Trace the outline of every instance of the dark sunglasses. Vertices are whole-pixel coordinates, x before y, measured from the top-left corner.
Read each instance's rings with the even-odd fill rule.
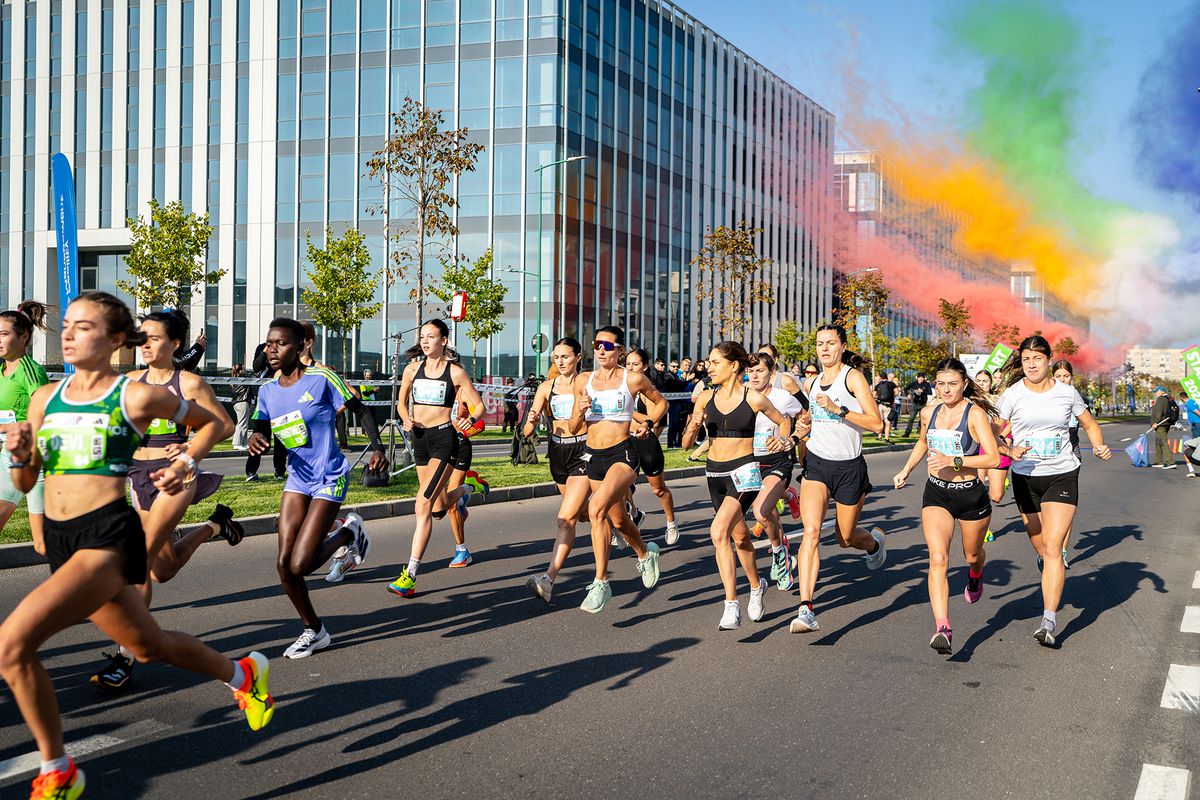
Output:
[[[596,350],[603,350],[606,352],[611,352],[615,350],[620,346],[617,343],[605,340],[593,340],[593,348]]]
[[[816,375],[818,371],[811,369],[806,369],[804,374],[809,375]]]

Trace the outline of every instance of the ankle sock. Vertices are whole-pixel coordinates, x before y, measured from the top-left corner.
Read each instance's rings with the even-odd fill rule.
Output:
[[[1056,612],[1049,610],[1043,610],[1043,620],[1050,623],[1051,628],[1056,627]]]
[[[415,578],[417,575],[420,565],[420,559],[410,559],[407,566],[407,570],[410,577]]]
[[[799,603],[801,608],[806,607],[811,611],[813,610],[813,602],[810,600],[803,600]]]
[[[940,630],[944,628],[948,630],[950,629],[950,623],[948,619],[949,618],[937,619],[935,623],[937,629]]]
[[[772,553],[777,553],[783,550],[783,545],[781,544],[779,545],[772,545],[770,549]]]
[[[244,685],[246,677],[244,668],[242,666],[240,661],[234,659],[233,663],[234,671],[230,681],[225,684],[233,691],[240,691]]]
[[[466,552],[468,549],[465,544],[455,544],[455,552]]]
[[[69,756],[64,755],[59,758],[48,761],[41,761],[40,774],[44,775],[53,772],[66,772],[70,769],[71,760]]]
[[[982,569],[977,571],[973,568],[969,568],[969,578],[973,580],[977,580],[981,579],[983,573]]]

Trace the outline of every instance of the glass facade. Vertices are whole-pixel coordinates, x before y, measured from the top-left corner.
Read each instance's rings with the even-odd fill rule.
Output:
[[[377,267],[384,264],[383,186],[365,175],[364,161],[385,142],[389,117],[409,95],[420,99],[485,147],[474,170],[456,181],[458,238],[444,244],[447,254],[477,257],[492,246],[497,277],[508,287],[502,332],[479,346],[478,372],[510,375],[532,371],[539,306],[545,336],[573,335],[586,342],[597,326],[616,323],[628,329],[630,341],[666,358],[701,354],[715,339],[711,311],[697,300],[696,270],[689,265],[708,227],[746,220],[763,230],[759,250],[768,258],[777,300],[755,309],[749,340],[765,340],[782,319],[809,325],[829,314],[833,117],[678,8],[643,0],[56,0],[46,4],[0,5],[0,270],[0,299],[7,305],[24,296],[57,297],[53,232],[49,223],[49,156],[61,148],[75,165],[89,285],[114,286],[128,240],[123,217],[145,215],[151,198],[210,213],[209,267],[228,270],[221,282],[195,294],[190,317],[210,335],[206,366],[223,368],[245,360],[275,314],[305,318],[306,242],[354,225],[364,232]],[[411,327],[410,285],[400,282],[388,291],[383,312],[354,336],[348,368],[381,367],[385,336]],[[341,344],[330,337],[317,345],[321,358],[340,367]],[[439,278],[437,258],[426,261],[428,278]],[[473,348],[461,329],[456,343],[465,354]],[[407,211],[393,198],[392,224]]]

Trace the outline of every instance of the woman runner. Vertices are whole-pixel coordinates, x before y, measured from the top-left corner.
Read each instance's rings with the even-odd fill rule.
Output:
[[[772,451],[769,445],[772,439],[781,437],[778,428],[765,414],[759,413],[756,418],[753,442],[753,454],[758,458],[763,485],[753,503],[757,535],[765,531],[770,542],[772,564],[771,576],[780,591],[791,590],[793,565],[788,538],[782,527],[778,510],[779,501],[790,493],[794,494],[789,485],[796,462],[795,444],[779,452]],[[780,414],[793,420],[793,439],[800,441],[795,428],[799,425],[803,434],[807,434],[810,426],[806,418],[797,422],[797,417],[804,413],[799,400],[783,386],[776,386],[773,377],[777,364],[769,353],[761,351],[749,357],[749,387],[765,396]]]
[[[6,440],[11,478],[21,491],[31,490],[44,466],[46,511],[44,543],[52,574],[20,602],[0,627],[0,668],[37,743],[42,765],[30,798],[78,798],[86,788],[84,774],[64,752],[62,726],[53,685],[36,652],[54,634],[87,619],[143,662],[161,661],[200,673],[229,685],[252,730],[262,729],[272,718],[275,704],[268,691],[269,661],[256,651],[235,663],[187,634],[160,630],[135,587],[147,579],[147,546],[140,519],[125,499],[126,475],[146,426],[154,419],[169,419],[197,430],[189,454],[181,454],[153,477],[159,491],[173,495],[195,478],[196,464],[222,436],[224,426],[208,411],[162,388],[134,382],[116,373],[111,364],[117,349],[136,346],[141,338],[127,307],[110,294],[96,292],[81,295],[64,310],[61,333],[63,358],[77,370],[64,381],[37,390],[28,407],[28,420],[11,426]]]
[[[770,453],[780,453],[794,446],[790,438],[791,422],[761,393],[744,385],[742,379],[750,360],[741,344],[726,341],[715,345],[709,355],[708,366],[712,387],[698,398],[684,434],[683,448],[690,447],[701,425],[707,421],[706,430],[711,444],[705,473],[715,516],[709,529],[725,596],[718,630],[732,630],[741,627],[741,613],[737,594],[736,567],[739,561],[751,585],[747,614],[754,623],[760,621],[764,612],[765,584],[759,579],[755,553],[744,517],[764,485],[758,460],[754,453],[757,414],[763,414],[780,429],[781,435],[770,435],[765,443]]]
[[[1053,377],[1059,383],[1072,386],[1074,376],[1073,367],[1068,360],[1057,360],[1051,366]],[[1069,424],[1070,445],[1076,457],[1082,465],[1079,429],[1079,419],[1073,414]],[[1063,541],[1062,558],[1065,569],[1070,570],[1070,565],[1067,554],[1071,534],[1073,528],[1073,524],[1068,529]]]
[[[1009,469],[1013,461],[1008,457],[1001,454],[998,467],[983,472],[992,504],[999,504],[1003,499],[1009,478]],[[997,383],[992,374],[986,370],[980,370],[975,377],[976,385],[992,407],[996,405],[998,395],[994,390]],[[993,419],[993,431],[999,443],[1010,441],[1008,429],[997,426]],[[990,527],[985,534],[984,542],[994,541],[994,535]]]
[[[1054,380],[1050,367],[1052,351],[1048,342],[1042,336],[1031,336],[1022,341],[1013,359],[1019,370],[1014,369],[1010,384],[998,401],[997,415],[1001,423],[1011,425],[1014,444],[1001,446],[1000,451],[1013,459],[1012,481],[1014,497],[1042,572],[1043,617],[1034,637],[1044,646],[1053,647],[1056,640],[1056,613],[1061,602],[1065,573],[1061,559],[1062,542],[1072,525],[1078,503],[1078,480],[1080,461],[1070,446],[1070,417],[1076,416],[1092,444],[1095,456],[1106,461],[1112,454],[1103,441],[1101,429],[1088,410],[1077,390]]]
[[[449,329],[441,319],[434,319],[423,324],[419,333],[420,360],[409,363],[403,374],[397,408],[404,430],[412,434],[419,485],[414,512],[416,521],[409,561],[395,581],[388,585],[388,590],[403,597],[414,597],[418,571],[432,532],[433,519],[440,519],[465,496],[473,492],[481,492],[485,498],[490,485],[476,477],[467,474],[464,484],[447,493],[446,487],[459,453],[459,433],[470,432],[483,412],[483,403],[468,374],[457,362],[457,355],[448,347]],[[469,416],[451,420],[451,413],[456,407],[456,396],[468,404]],[[409,410],[410,399],[414,408]]]
[[[665,540],[666,545],[673,545],[677,543],[679,535],[674,506],[674,498],[663,477],[665,469],[665,456],[659,439],[652,428],[641,436],[634,436],[632,440],[638,455],[640,471],[645,475],[652,491],[661,503],[666,521]],[[626,368],[633,374],[644,375],[649,364],[649,354],[645,349],[637,348],[628,352],[626,356]],[[646,401],[639,395],[635,400],[635,407],[638,413],[647,414]]]
[[[335,418],[339,408],[357,414],[374,450],[368,467],[373,470],[386,468],[387,461],[372,414],[335,373],[320,367],[308,367],[300,360],[305,348],[305,331],[298,321],[282,317],[271,321],[265,348],[269,366],[277,377],[260,387],[253,423],[255,431],[249,442],[250,454],[261,454],[271,447],[271,438],[278,438],[287,449],[288,478],[283,491],[279,519],[277,568],[281,584],[305,626],[298,639],[283,652],[286,658],[303,658],[329,646],[332,637],[312,605],[305,578],[346,547],[345,556],[360,565],[367,557],[370,541],[358,517],[349,514],[344,525],[330,532],[347,493],[350,465],[336,443]]]
[[[452,493],[468,481],[472,482],[473,489],[487,484],[478,474],[471,469],[473,461],[473,447],[470,436],[482,429],[482,422],[477,420],[470,435],[456,428],[458,451],[449,480],[446,487],[448,493]],[[465,541],[465,521],[468,516],[468,503],[474,492],[462,494],[458,501],[447,510],[447,516],[455,542],[455,553],[449,564],[450,568],[463,568],[469,566],[473,560]],[[459,419],[471,417],[469,403],[460,401],[456,404],[459,409]],[[456,353],[452,359],[452,364],[462,364]]]
[[[800,500],[804,531],[798,559],[798,578],[801,600],[798,614],[789,627],[792,633],[816,631],[819,626],[813,610],[813,600],[819,569],[819,537],[831,497],[835,503],[837,540],[842,548],[852,547],[864,551],[868,569],[879,570],[887,559],[884,532],[877,527],[867,531],[857,525],[867,494],[871,489],[866,462],[862,455],[862,437],[865,429],[876,433],[882,431],[882,419],[866,378],[857,367],[862,359],[846,349],[846,335],[843,326],[823,325],[816,330],[816,346],[821,373],[808,383],[806,390],[811,402],[812,430],[808,441],[804,480],[801,485]]]
[[[169,466],[176,457],[189,453],[188,430],[171,419],[156,419],[151,421],[142,444],[134,454],[128,473],[130,494],[145,531],[150,577],[139,589],[146,606],[151,604],[153,582],[164,583],[174,577],[204,542],[219,535],[231,545],[237,545],[243,538],[242,526],[234,520],[229,506],[218,504],[207,522],[188,533],[179,536],[176,529],[189,507],[212,495],[221,484],[222,475],[201,471],[196,473],[195,479],[176,494],[159,493],[152,476]],[[198,375],[178,369],[172,359],[188,338],[188,320],[179,311],[160,311],[144,316],[140,329],[144,340],[140,347],[146,369],[127,373],[128,380],[159,386],[212,414],[224,440],[233,434],[233,424],[208,384]],[[90,684],[108,691],[124,691],[130,687],[134,662],[131,652],[119,647],[105,666],[90,677]]]
[[[624,352],[624,333],[618,326],[606,326],[598,329],[593,342],[594,370],[575,377],[575,400],[570,429],[577,430],[586,422],[586,451],[584,455],[591,491],[588,509],[596,571],[580,609],[590,613],[601,613],[612,595],[608,574],[611,530],[614,525],[638,556],[637,568],[646,589],[655,586],[659,577],[659,547],[654,543],[645,543],[625,509],[625,499],[637,476],[638,455],[630,437],[644,435],[660,422],[667,409],[667,402],[645,375],[633,374],[619,366]],[[640,395],[646,398],[649,411],[644,415],[634,409],[634,398]]]
[[[47,307],[37,301],[25,300],[16,309],[0,312],[0,357],[3,367],[0,377],[0,446],[4,440],[3,431],[13,423],[25,421],[31,397],[39,387],[49,382],[45,370],[28,353],[34,328],[46,330],[45,318]],[[27,495],[17,489],[11,479],[8,460],[8,451],[0,448],[0,531],[5,527],[23,497],[26,501],[32,538],[36,552],[45,555],[43,539],[44,509],[44,478],[41,474]]]
[[[564,337],[556,343],[552,353],[552,376],[540,385],[535,394],[523,433],[527,437],[531,437],[542,414],[549,413],[551,426],[548,454],[551,475],[562,498],[557,516],[557,532],[550,565],[545,573],[527,578],[526,585],[533,594],[546,602],[550,602],[555,582],[573,547],[577,522],[583,518],[585,506],[590,493],[585,454],[586,436],[578,433],[579,428],[572,428],[576,398],[574,388],[582,351],[582,345],[573,337]]]
[[[895,489],[902,488],[919,461],[927,457],[928,474],[922,501],[922,527],[929,551],[928,589],[936,629],[929,646],[941,654],[950,654],[952,646],[952,631],[948,615],[948,555],[956,520],[962,531],[962,546],[969,570],[964,597],[968,603],[976,603],[982,595],[982,578],[986,555],[982,542],[991,517],[991,501],[979,475],[999,462],[998,448],[990,420],[995,411],[977,386],[968,378],[965,366],[959,360],[951,358],[940,362],[935,371],[935,395],[940,402],[922,409],[920,435],[904,467],[892,478]]]

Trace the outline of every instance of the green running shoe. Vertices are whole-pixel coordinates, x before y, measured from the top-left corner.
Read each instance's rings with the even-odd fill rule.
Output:
[[[388,590],[403,597],[411,597],[415,595],[415,578],[409,575],[407,567],[404,567],[399,577],[387,586]]]
[[[589,613],[595,614],[603,611],[607,603],[611,599],[612,593],[608,580],[594,580],[588,587],[587,595],[579,608]]]
[[[642,574],[642,580],[645,587],[650,588],[654,587],[658,581],[660,573],[659,568],[659,548],[656,543],[650,542],[646,544],[647,553],[645,558],[639,559],[637,563],[637,571]]]

